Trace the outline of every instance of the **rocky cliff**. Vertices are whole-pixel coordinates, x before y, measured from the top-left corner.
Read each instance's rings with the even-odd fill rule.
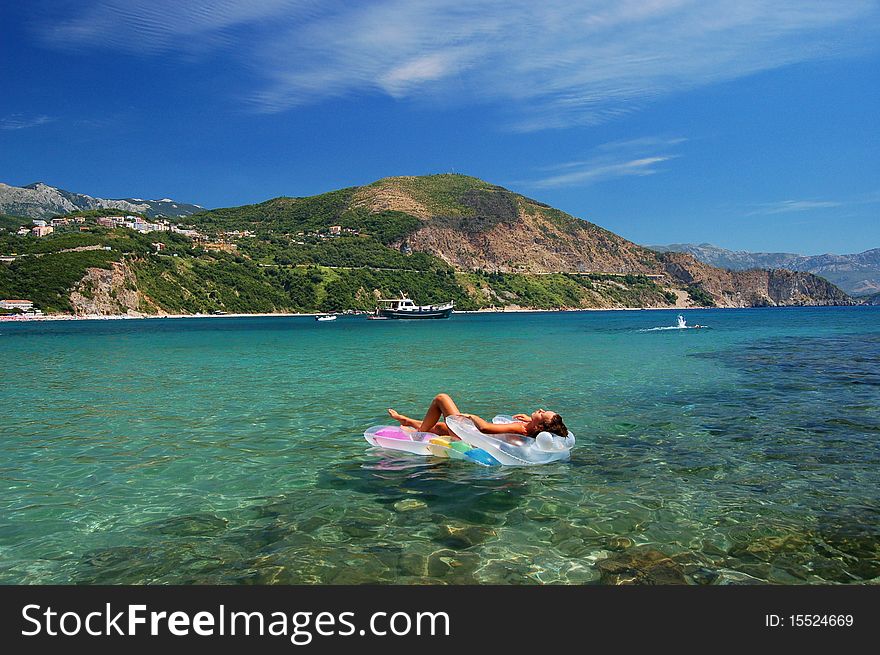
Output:
[[[880,248],[873,249],[851,254],[826,254],[805,256],[791,253],[773,253],[738,251],[727,250],[707,243],[701,244],[673,244],[666,246],[649,246],[653,250],[660,252],[682,252],[692,255],[700,261],[713,266],[735,270],[745,270],[753,268],[778,268],[813,273],[827,279],[850,295],[861,295],[880,292]]]
[[[687,254],[671,252],[659,255],[658,259],[668,275],[688,286],[697,286],[711,295],[717,306],[726,307],[823,305],[847,305],[854,304],[853,300],[838,288],[826,280],[813,274],[782,269],[754,269],[742,271],[734,271],[712,267]]]
[[[165,313],[139,291],[137,278],[129,265],[123,262],[113,262],[109,269],[95,267],[87,269],[85,276],[72,289],[69,296],[74,316],[116,315],[141,316],[147,313]]]
[[[423,177],[396,177],[383,179],[359,190],[354,197],[353,204],[374,211],[387,210],[408,213],[417,217],[421,223],[415,231],[396,241],[393,245],[433,254],[458,269],[532,273],[579,272],[649,273],[656,270],[656,258],[652,252],[590,222],[575,218],[547,205],[478,179],[459,175],[438,175]]]
[[[728,307],[847,304],[853,302],[840,289],[815,275],[784,270],[732,272],[706,265],[687,255],[659,255],[600,227],[503,188],[462,176],[432,176],[434,180],[426,184],[425,178],[411,177],[386,178],[364,188],[354,197],[373,211],[388,210],[410,213],[420,218],[420,227],[394,244],[435,255],[458,269],[529,273],[630,273],[668,276],[664,283],[672,290],[683,285],[704,290],[718,306]],[[446,202],[431,201],[447,177],[464,178],[448,182],[458,187],[455,192],[445,194]]]

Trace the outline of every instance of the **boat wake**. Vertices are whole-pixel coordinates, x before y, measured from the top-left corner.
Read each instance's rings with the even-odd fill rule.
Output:
[[[665,326],[641,329],[638,332],[663,331],[675,330],[698,329],[705,329],[709,327],[707,326],[696,324],[692,326],[688,326],[683,315],[679,315],[677,319],[677,324],[673,326]]]

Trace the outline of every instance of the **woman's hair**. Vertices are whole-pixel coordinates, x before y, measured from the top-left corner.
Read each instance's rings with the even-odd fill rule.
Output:
[[[561,416],[558,413],[554,413],[552,418],[544,421],[536,427],[534,436],[541,431],[546,431],[561,437],[568,437],[569,432],[563,421]]]

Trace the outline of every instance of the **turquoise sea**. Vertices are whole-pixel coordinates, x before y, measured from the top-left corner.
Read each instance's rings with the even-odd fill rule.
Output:
[[[880,307],[685,311],[687,321],[711,326],[706,330],[645,330],[676,324],[677,311],[650,311],[455,315],[448,321],[411,322],[342,318],[332,323],[290,317],[0,323],[2,434],[0,474],[0,583],[568,583],[681,582],[696,584],[767,582],[789,584],[878,582],[880,558]],[[440,390],[450,393],[463,411],[487,416],[545,408],[559,411],[578,438],[571,462],[527,469],[485,468],[461,461],[399,457],[370,448],[361,435],[368,426],[386,423],[385,407],[417,416]]]

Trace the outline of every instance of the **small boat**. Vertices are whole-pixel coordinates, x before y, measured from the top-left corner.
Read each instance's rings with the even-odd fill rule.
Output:
[[[319,315],[314,319],[317,321],[325,322],[326,321],[334,321],[338,318],[337,317],[336,315]]]
[[[397,319],[440,319],[449,318],[453,310],[454,302],[449,302],[437,305],[417,305],[402,292],[401,297],[396,299],[380,299],[374,315],[378,318]]]

